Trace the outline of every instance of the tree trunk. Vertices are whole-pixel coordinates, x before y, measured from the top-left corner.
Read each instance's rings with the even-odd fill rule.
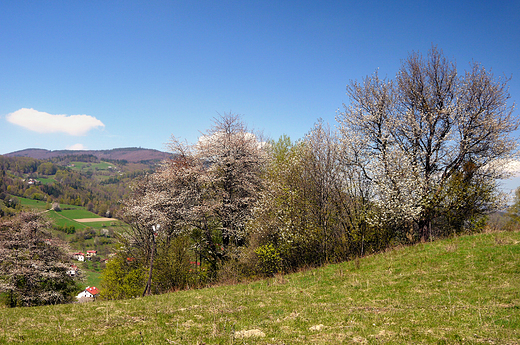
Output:
[[[152,276],[153,268],[154,256],[156,244],[155,237],[155,235],[151,235],[153,236],[153,242],[151,254],[150,263],[150,267],[148,281],[142,296],[144,297],[146,295],[150,295],[151,291]]]

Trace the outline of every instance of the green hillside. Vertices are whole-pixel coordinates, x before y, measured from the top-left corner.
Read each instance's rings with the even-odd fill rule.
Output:
[[[520,232],[498,232],[462,237],[396,249],[357,260],[247,284],[207,288],[123,301],[99,301],[91,303],[0,310],[0,343],[149,344],[330,344],[346,343],[385,344],[518,344],[520,337]]]

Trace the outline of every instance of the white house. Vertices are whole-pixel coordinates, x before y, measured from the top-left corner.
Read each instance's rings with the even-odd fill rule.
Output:
[[[76,274],[78,270],[78,267],[77,266],[73,264],[73,266],[72,264],[67,272],[67,276],[68,275],[72,277],[74,277]]]
[[[77,252],[79,253],[74,253],[72,257],[74,258],[72,259],[75,259],[79,261],[85,261],[85,254],[81,252]]]
[[[96,298],[99,293],[99,290],[95,287],[87,287],[87,288],[76,296],[77,299],[84,298]]]

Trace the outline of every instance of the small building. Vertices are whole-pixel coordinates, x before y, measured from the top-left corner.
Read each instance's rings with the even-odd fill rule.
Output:
[[[77,299],[86,298],[96,298],[99,294],[99,290],[95,287],[87,287],[87,288],[76,296]]]
[[[97,255],[97,251],[95,250],[88,250],[86,254],[86,257],[89,258],[90,258]]]
[[[77,252],[79,253],[74,253],[72,257],[73,257],[73,259],[80,261],[85,261],[85,254],[81,252]]]
[[[67,275],[72,276],[70,277],[74,277],[77,274],[78,268],[77,266],[73,264],[73,266],[72,264],[67,272]]]

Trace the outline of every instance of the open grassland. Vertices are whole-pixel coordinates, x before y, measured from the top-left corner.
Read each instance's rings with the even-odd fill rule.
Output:
[[[32,209],[39,211],[43,211],[48,209],[51,206],[45,201],[32,199],[20,197],[16,197],[20,202],[20,204],[24,207]]]
[[[72,170],[75,170],[83,171],[86,170],[105,170],[112,169],[116,168],[114,164],[102,161],[98,163],[85,162],[81,162],[75,161],[76,162],[71,162],[70,168],[71,166]]]
[[[352,343],[377,344],[520,344],[520,232],[501,232],[462,237],[398,249],[352,261],[251,283],[194,290],[122,301],[99,301],[92,303],[0,310],[0,343],[139,344],[329,344]]]
[[[54,225],[59,226],[73,226],[77,229],[83,229],[88,226],[93,227],[97,227],[95,223],[91,223],[87,224],[76,221],[74,217],[75,211],[73,210],[61,211],[57,212],[52,210],[47,212],[47,216],[51,219]],[[91,215],[95,216],[94,214]]]
[[[45,178],[43,177],[38,177],[37,180],[38,180],[43,184],[47,184],[54,183],[57,181],[54,178],[50,177]]]

